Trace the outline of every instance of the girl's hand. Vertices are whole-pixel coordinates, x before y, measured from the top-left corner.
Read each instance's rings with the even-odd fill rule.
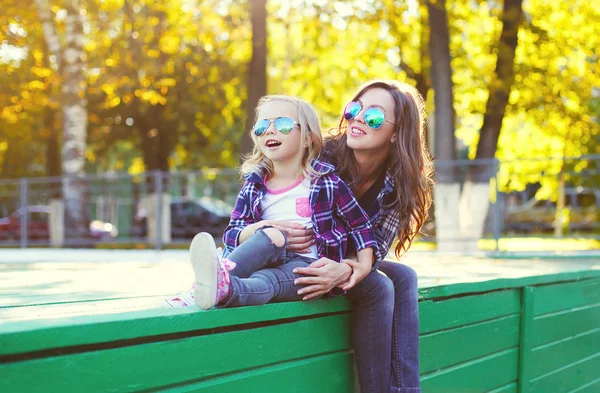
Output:
[[[334,288],[348,282],[351,277],[352,272],[351,267],[345,264],[337,262],[327,258],[321,258],[305,268],[298,268],[294,269],[294,273],[306,275],[308,277],[300,277],[295,280],[295,285],[308,285],[299,290],[298,294],[304,295],[303,300],[310,300],[321,296],[327,293]]]
[[[307,228],[303,225],[298,223],[286,221],[272,221],[269,220],[260,222],[264,225],[270,225],[284,233],[287,239],[287,250],[292,252],[301,253],[309,252],[309,248],[314,244],[314,233],[312,228]]]
[[[352,268],[353,272],[348,281],[342,285],[342,289],[346,291],[350,289],[365,278],[369,274],[371,270],[371,266],[364,263],[360,263],[349,259],[345,259],[341,262],[348,265]]]

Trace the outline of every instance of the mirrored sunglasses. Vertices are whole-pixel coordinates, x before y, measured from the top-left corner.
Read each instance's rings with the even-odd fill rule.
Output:
[[[283,134],[287,134],[291,132],[295,126],[300,125],[292,119],[288,117],[279,117],[273,120],[267,119],[262,119],[257,121],[253,127],[253,131],[256,136],[260,136],[264,134],[267,130],[273,121],[274,126],[279,132]]]
[[[385,115],[383,111],[375,107],[366,108],[363,115],[365,123],[372,129],[380,129],[385,121],[391,124],[395,124],[394,123],[385,119]],[[352,101],[346,105],[344,112],[344,118],[348,121],[353,119],[360,113],[363,108],[362,104],[356,101]]]

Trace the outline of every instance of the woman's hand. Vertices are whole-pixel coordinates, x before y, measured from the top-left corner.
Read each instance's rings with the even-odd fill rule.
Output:
[[[360,263],[350,259],[345,259],[341,262],[348,265],[352,268],[352,274],[349,279],[346,283],[342,285],[342,289],[346,291],[350,289],[365,278],[369,274],[371,270],[371,266],[370,266],[365,263]]]
[[[303,225],[298,223],[286,221],[273,221],[268,220],[260,222],[264,225],[270,225],[284,233],[287,239],[287,250],[292,252],[301,253],[309,252],[310,247],[314,244],[314,233],[312,228],[307,228]]]
[[[304,295],[303,300],[308,300],[316,298],[325,294],[334,288],[348,282],[351,278],[352,270],[348,264],[343,263],[339,263],[327,258],[321,258],[305,268],[298,268],[294,269],[294,273],[305,275],[308,277],[301,277],[296,279],[294,283],[297,285],[307,285],[298,291],[298,294]]]

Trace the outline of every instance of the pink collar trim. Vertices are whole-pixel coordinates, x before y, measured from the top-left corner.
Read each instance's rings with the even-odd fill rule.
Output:
[[[301,176],[295,183],[291,185],[277,190],[271,189],[267,186],[266,185],[266,179],[265,177],[264,182],[267,192],[270,194],[276,195],[284,193],[293,189],[300,185],[304,179],[304,176]]]

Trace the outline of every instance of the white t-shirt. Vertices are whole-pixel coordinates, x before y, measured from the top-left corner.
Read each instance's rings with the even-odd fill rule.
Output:
[[[278,190],[272,190],[267,187],[267,191],[261,200],[261,216],[263,220],[288,221],[295,222],[303,225],[308,228],[312,228],[312,219],[311,221],[312,212],[309,199],[310,193],[310,182],[304,178],[292,185]],[[317,247],[314,243],[310,248],[310,253],[299,254],[315,259],[319,258],[318,257]]]

